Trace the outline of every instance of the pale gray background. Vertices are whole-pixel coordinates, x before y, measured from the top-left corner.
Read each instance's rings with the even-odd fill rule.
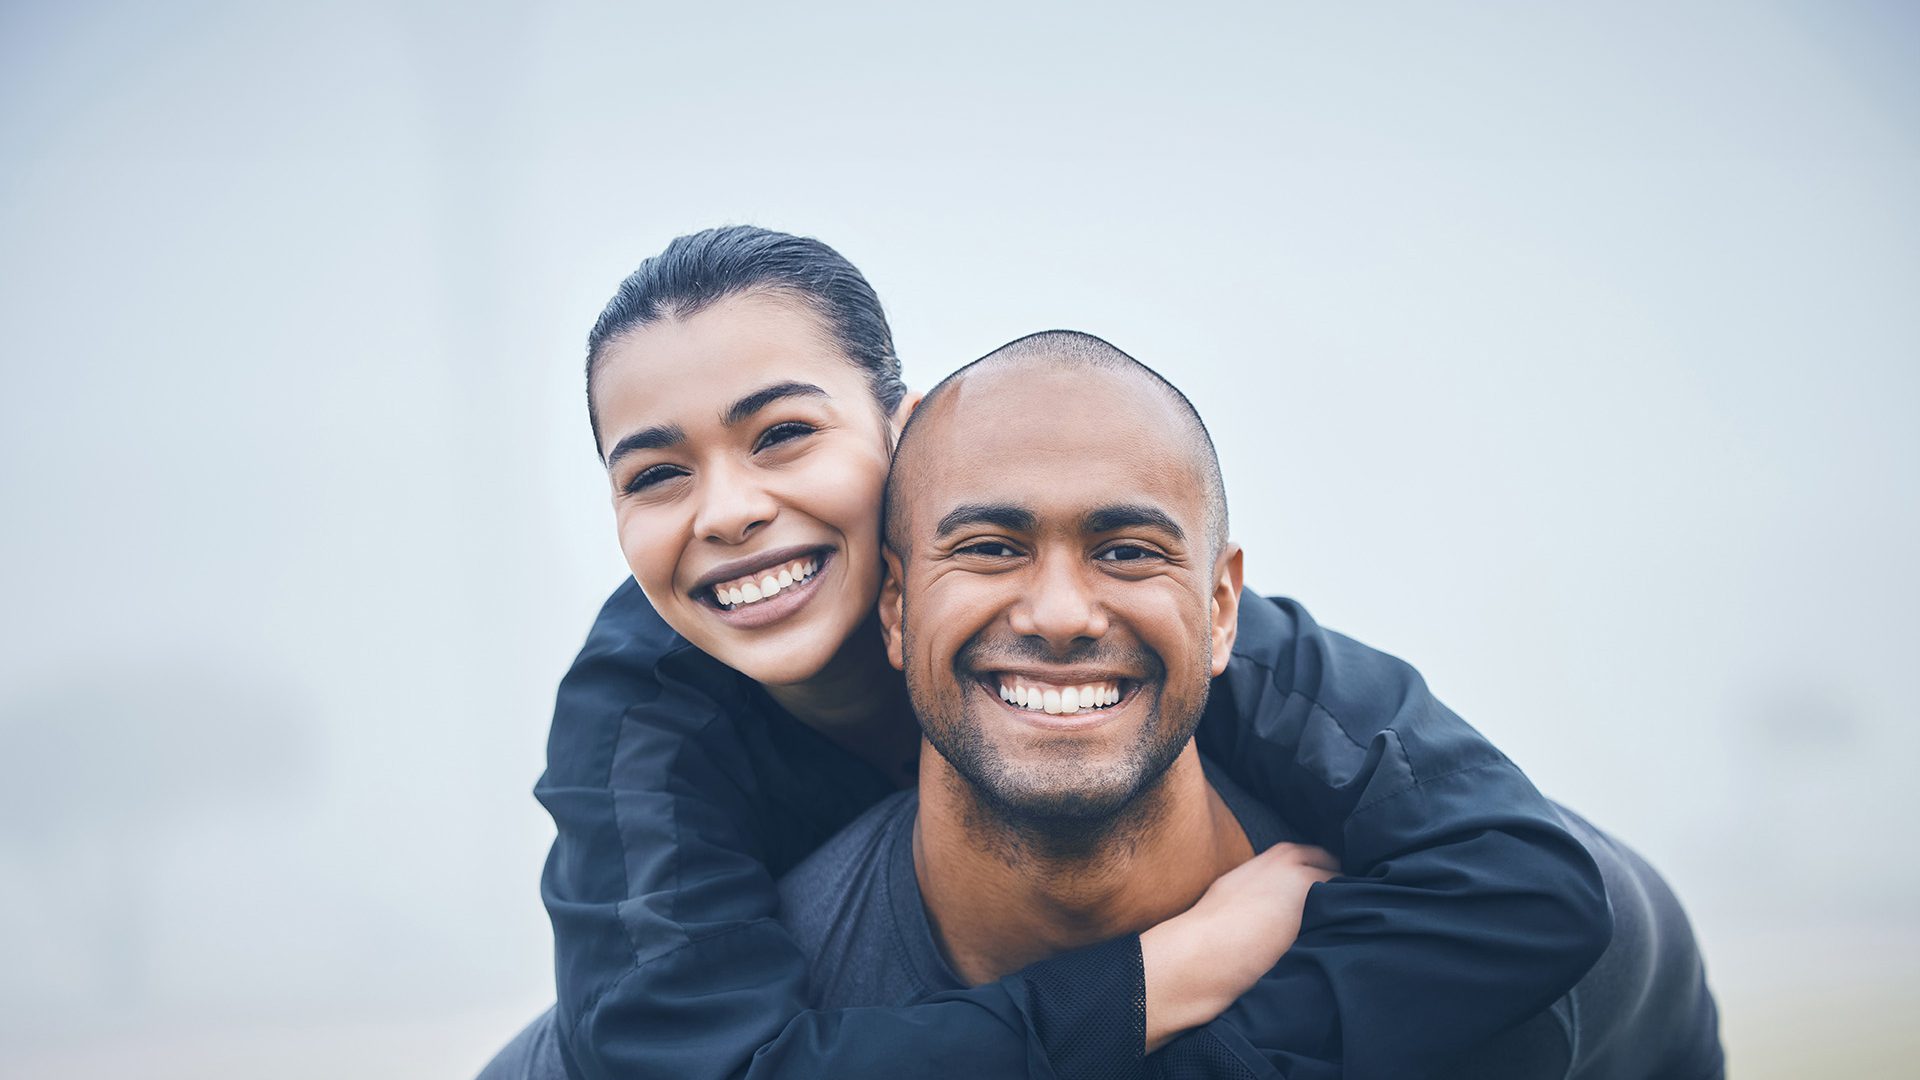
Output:
[[[1053,325],[1100,332],[1182,384],[1215,428],[1253,583],[1303,598],[1323,621],[1404,656],[1552,793],[1633,842],[1672,878],[1701,927],[1737,1076],[1895,1075],[1919,1046],[1920,866],[1914,842],[1920,519],[1920,16],[1911,4],[1807,3],[1127,6],[612,7],[5,3],[0,16],[0,992],[0,1075],[31,1077],[463,1077],[552,995],[548,930],[535,888],[551,825],[532,799],[554,685],[622,567],[583,414],[580,366],[585,329],[622,275],[681,231],[741,220],[823,236],[864,268],[889,305],[911,382],[920,387],[1010,336]]]

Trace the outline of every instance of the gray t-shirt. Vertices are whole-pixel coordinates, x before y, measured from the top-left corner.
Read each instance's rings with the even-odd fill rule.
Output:
[[[1638,855],[1562,807],[1560,817],[1602,868],[1616,923],[1612,943],[1592,970],[1566,996],[1441,1072],[1465,1080],[1610,1080],[1621,1077],[1697,1080],[1724,1076],[1714,1006],[1685,914],[1664,882]],[[811,960],[817,1007],[893,1006],[962,986],[935,945],[913,867],[911,837],[918,799],[903,792],[873,807],[781,880],[782,921]],[[565,1080],[555,1016],[550,1009],[495,1058],[480,1080]],[[1258,850],[1297,837],[1268,809],[1209,766],[1207,774]]]
[[[912,837],[918,806],[917,792],[907,791],[889,797],[863,814],[780,880],[781,920],[810,960],[814,1006],[825,1009],[903,1005],[931,994],[965,987],[942,957],[927,918],[913,862]],[[1256,852],[1295,836],[1273,812],[1203,760],[1209,780],[1241,824]]]
[[[1714,1008],[1685,916],[1665,883],[1640,857],[1561,806],[1561,818],[1599,864],[1606,881],[1616,923],[1612,945],[1574,989],[1536,1016],[1482,1046],[1442,1075],[1483,1080],[1554,1077],[1576,1080],[1639,1077],[1699,1080],[1723,1075]],[[873,807],[780,880],[781,920],[809,958],[816,1007],[895,1006],[964,986],[940,954],[925,912],[912,858],[912,835],[918,795],[903,791]],[[1300,838],[1272,812],[1205,761],[1208,776],[1257,849]]]

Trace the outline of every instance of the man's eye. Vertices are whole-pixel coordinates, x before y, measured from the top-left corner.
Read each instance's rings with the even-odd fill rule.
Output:
[[[627,482],[623,489],[624,494],[635,494],[658,485],[681,475],[686,475],[686,470],[677,466],[663,464],[659,464],[640,471]]]
[[[1017,550],[1005,543],[997,541],[981,541],[963,547],[959,549],[961,553],[989,558],[1001,558],[1014,557],[1018,555]]]
[[[1152,550],[1138,545],[1129,545],[1123,544],[1106,549],[1097,556],[1098,560],[1113,562],[1135,562],[1152,558],[1156,555]]]
[[[763,450],[813,434],[816,430],[812,425],[796,421],[789,421],[774,425],[761,434],[754,448],[755,452]]]

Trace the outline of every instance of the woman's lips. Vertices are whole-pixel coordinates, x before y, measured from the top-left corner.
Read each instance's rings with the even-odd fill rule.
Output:
[[[823,557],[833,549],[828,545],[791,544],[781,547],[767,549],[753,555],[738,557],[712,567],[692,584],[687,591],[697,599],[711,599],[710,591],[718,586],[738,583],[770,570],[776,574],[780,568],[798,560]]]
[[[747,575],[703,589],[697,598],[728,626],[740,629],[756,629],[784,619],[805,605],[820,589],[821,583],[833,566],[835,552],[831,549],[815,549],[815,553],[794,561],[813,566],[811,571],[798,576],[793,575],[793,561],[774,565],[770,571],[764,567],[752,576],[759,599],[748,601],[745,596]],[[716,588],[726,587],[732,596],[735,588],[739,588],[742,602],[737,605],[720,601]],[[761,577],[773,576],[775,591],[768,596],[757,584]],[[784,572],[788,577],[788,584],[780,585],[778,576]]]
[[[763,602],[771,599],[784,590],[806,581],[816,573],[819,567],[819,557],[814,554],[749,573],[729,581],[722,582],[712,587],[711,591],[716,604],[730,609]]]

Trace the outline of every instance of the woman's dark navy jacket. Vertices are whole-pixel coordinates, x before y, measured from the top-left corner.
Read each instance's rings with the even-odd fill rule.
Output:
[[[1311,888],[1299,937],[1280,965],[1205,1032],[1205,1051],[1144,1056],[1138,937],[1057,957],[987,985],[894,1009],[811,1010],[805,960],[775,920],[775,878],[890,789],[881,775],[779,709],[758,686],[675,636],[630,579],[610,597],[558,695],[546,773],[535,789],[559,832],[541,883],[555,932],[559,1035],[570,1075],[586,1078],[895,1080],[899,1078],[1203,1076],[1418,1077],[1544,1008],[1578,981],[1607,945],[1613,924],[1596,865],[1518,768],[1434,697],[1410,665],[1318,626],[1296,602],[1244,594],[1234,656],[1213,690],[1198,736],[1202,750],[1307,837],[1338,854],[1347,876]]]

